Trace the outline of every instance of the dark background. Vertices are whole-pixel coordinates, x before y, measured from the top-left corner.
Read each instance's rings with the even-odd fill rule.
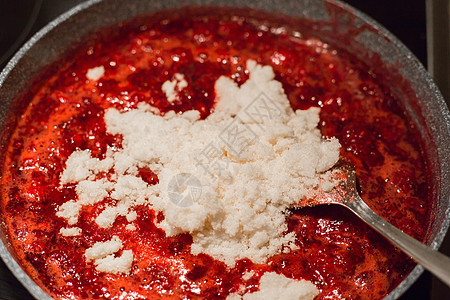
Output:
[[[17,1],[7,0],[0,0],[0,69],[2,69],[14,52],[33,34],[57,16],[71,7],[83,1],[81,0],[21,0]],[[414,53],[424,66],[427,66],[426,22],[425,17],[425,0],[346,0],[346,2],[370,16],[388,29],[396,36]],[[433,300],[450,298],[450,289],[431,276],[427,271],[418,280],[403,296],[400,300]],[[0,263],[0,300],[33,299],[7,269],[1,260]],[[449,238],[447,238],[441,250],[449,256]]]

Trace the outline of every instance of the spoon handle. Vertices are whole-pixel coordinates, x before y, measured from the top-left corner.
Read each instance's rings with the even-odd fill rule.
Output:
[[[384,220],[379,216],[359,197],[354,196],[352,200],[343,204],[353,211],[356,215],[373,228],[410,256],[417,262],[449,286],[450,286],[450,258],[430,248],[411,237]]]

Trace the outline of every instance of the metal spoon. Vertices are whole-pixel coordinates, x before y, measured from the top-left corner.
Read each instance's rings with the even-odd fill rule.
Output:
[[[322,204],[338,204],[346,207],[350,210],[366,223],[392,242],[396,246],[410,256],[417,262],[449,286],[450,286],[450,258],[430,248],[411,237],[384,220],[373,211],[364,201],[360,196],[356,187],[356,174],[354,166],[348,162],[340,161],[337,167],[342,173],[343,178],[338,186],[333,189],[330,193],[326,193],[315,199],[301,204],[301,206],[314,206]]]

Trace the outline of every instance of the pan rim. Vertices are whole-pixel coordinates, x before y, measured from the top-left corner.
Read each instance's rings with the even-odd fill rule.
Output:
[[[407,56],[419,73],[425,80],[424,84],[430,89],[434,97],[432,99],[438,107],[444,119],[447,135],[450,131],[450,114],[446,104],[438,88],[429,74],[424,67],[405,45],[384,27],[370,17],[351,6],[338,0],[325,0],[325,2],[341,7],[345,10],[372,27],[378,29],[379,34],[389,39],[399,51]],[[0,88],[19,62],[29,50],[45,36],[55,28],[70,18],[87,9],[103,1],[104,0],[88,0],[77,5],[59,16],[45,26],[29,39],[16,53],[9,61],[0,74]],[[14,275],[29,292],[37,299],[51,299],[26,273],[15,260],[9,252],[3,242],[0,242],[0,255],[7,266]],[[401,281],[399,285],[387,295],[384,299],[397,299],[414,283],[424,270],[422,266],[417,265],[406,278]],[[448,205],[441,227],[430,246],[432,249],[437,250],[442,243],[450,225],[450,205]],[[440,199],[450,202],[450,197],[447,199]]]

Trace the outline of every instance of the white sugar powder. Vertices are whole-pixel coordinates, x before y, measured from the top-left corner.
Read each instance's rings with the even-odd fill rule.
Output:
[[[76,183],[78,197],[60,206],[57,215],[65,219],[72,225],[77,223],[80,210],[85,206],[94,205],[107,196],[115,200],[115,204],[108,204],[95,220],[99,227],[111,227],[118,216],[126,216],[128,223],[127,230],[133,230],[136,215],[133,209],[137,205],[147,205],[165,215],[164,221],[157,224],[169,237],[181,233],[189,233],[193,236],[192,254],[206,253],[232,267],[238,259],[248,258],[257,263],[264,263],[270,256],[295,247],[295,233],[286,234],[287,225],[285,221],[287,209],[295,206],[299,199],[310,196],[317,190],[330,190],[334,185],[328,170],[338,161],[340,144],[335,138],[324,140],[317,128],[319,120],[319,108],[313,108],[303,111],[293,111],[280,83],[274,79],[274,73],[271,67],[258,65],[253,61],[247,61],[247,68],[251,77],[240,87],[229,78],[222,76],[216,82],[217,104],[213,113],[206,120],[200,120],[198,111],[189,111],[182,114],[168,113],[164,116],[155,115],[147,104],[140,104],[137,109],[126,112],[110,109],[104,114],[108,133],[122,135],[123,150],[109,151],[103,160],[93,159],[87,150],[74,152],[69,158],[61,178],[61,184]],[[190,189],[190,202],[178,202],[173,191],[173,178],[182,173],[190,174],[196,189]],[[139,177],[138,168],[148,167],[158,175],[159,184],[149,185]],[[110,256],[96,266],[103,270],[119,258]],[[129,255],[123,251],[121,269],[131,264]],[[95,177],[104,171],[112,171],[114,176],[100,180]],[[187,195],[180,192],[181,199]]]

